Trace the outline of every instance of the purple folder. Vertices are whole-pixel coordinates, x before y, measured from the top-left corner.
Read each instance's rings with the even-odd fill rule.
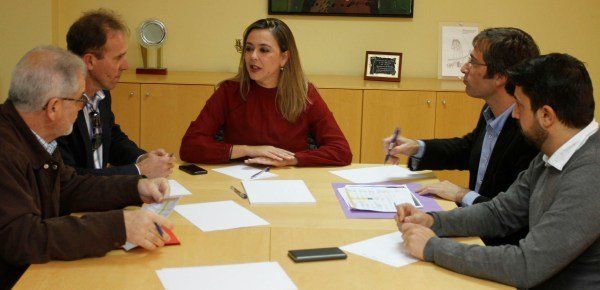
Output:
[[[342,209],[347,218],[352,219],[391,219],[395,217],[395,213],[379,212],[350,209],[341,196],[338,191],[338,188],[341,188],[347,185],[393,185],[404,184],[402,183],[333,183],[332,185]],[[426,212],[437,211],[442,211],[442,209],[433,198],[416,194],[415,195],[423,206],[422,210]],[[405,185],[414,193],[416,189],[421,185],[417,183],[410,183]]]

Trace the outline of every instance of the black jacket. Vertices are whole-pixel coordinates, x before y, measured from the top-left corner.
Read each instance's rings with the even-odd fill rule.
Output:
[[[141,149],[122,132],[119,125],[115,123],[115,118],[111,108],[111,96],[109,91],[104,90],[105,98],[99,102],[98,107],[102,124],[102,138],[103,160],[102,169],[94,169],[93,154],[90,136],[86,123],[83,110],[79,112],[71,134],[58,139],[62,157],[65,164],[73,166],[79,174],[91,173],[95,175],[137,175],[138,171],[134,164],[137,158],[146,152]],[[112,166],[107,168],[107,163]]]
[[[474,200],[474,204],[488,201],[507,189],[516,179],[518,174],[527,168],[531,161],[540,151],[529,143],[523,135],[516,119],[509,117],[506,121],[497,140],[491,155],[479,192],[480,196]],[[459,138],[423,140],[426,146],[423,157],[416,162],[409,162],[411,170],[470,170],[469,187],[472,191],[475,188],[484,136],[486,131],[486,122],[482,112],[488,107],[484,105],[476,127],[473,131]],[[525,228],[521,233],[498,240],[484,239],[487,245],[500,244],[516,244],[528,232]],[[415,167],[411,166],[416,163]]]

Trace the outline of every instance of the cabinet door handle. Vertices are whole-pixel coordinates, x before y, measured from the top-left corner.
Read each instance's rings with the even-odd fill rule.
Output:
[[[443,104],[441,105],[445,105],[443,106],[447,105],[447,102],[444,98],[441,103]]]
[[[427,99],[426,102],[428,105],[431,105],[432,101],[433,100]]]
[[[151,94],[149,92],[144,95],[147,97],[149,97]]]
[[[134,96],[134,92],[132,90],[129,94],[129,96],[133,97]]]

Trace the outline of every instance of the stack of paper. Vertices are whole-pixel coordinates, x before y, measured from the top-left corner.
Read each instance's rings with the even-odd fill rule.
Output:
[[[178,196],[191,195],[191,192],[178,182],[175,180],[171,179],[170,181],[169,179],[170,195],[168,196]]]
[[[400,231],[391,233],[341,247],[342,250],[387,264],[394,267],[398,267],[410,264],[419,261],[407,253],[404,247],[402,237]]]
[[[316,201],[307,187],[305,183],[301,180],[267,180],[263,181],[243,181],[242,183],[247,194],[251,204],[262,203],[315,203]]]
[[[404,185],[347,185],[343,188],[344,192],[342,196],[351,209],[355,209],[382,212],[396,212],[396,205],[408,203],[418,208],[422,208],[422,204],[407,187],[408,186]]]
[[[261,263],[254,263],[212,266],[208,266],[177,268],[167,268],[156,270],[157,275],[161,281],[165,289],[173,290],[192,289],[216,289],[220,290],[237,289],[292,290],[297,288],[293,282],[277,262],[263,262]]]
[[[175,210],[181,215],[204,232],[254,226],[268,225],[269,223],[243,207],[232,201],[227,201],[211,202],[182,205],[176,206]]]
[[[411,179],[418,178],[423,178],[425,175],[413,172],[403,167],[394,165],[392,166],[382,166],[365,168],[330,171],[332,173],[355,183],[364,183],[387,182],[397,180]]]
[[[274,177],[279,176],[270,172],[264,172],[253,178],[250,177],[263,170],[262,169],[245,165],[236,165],[234,166],[230,166],[221,168],[213,169],[214,171],[234,177],[243,180],[258,179],[262,179]]]
[[[167,197],[160,203],[145,204],[142,206],[142,210],[146,210],[162,216],[166,218],[169,216],[177,204],[180,198],[179,195],[175,197]],[[138,246],[132,243],[128,242],[122,247],[127,251]]]

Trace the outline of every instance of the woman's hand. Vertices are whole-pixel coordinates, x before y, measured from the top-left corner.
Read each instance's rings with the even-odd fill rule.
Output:
[[[281,167],[288,166],[292,166],[297,165],[298,161],[295,157],[292,159],[277,160],[266,157],[256,157],[249,159],[245,160],[246,165],[247,164],[258,164],[270,166]]]
[[[236,159],[242,157],[249,157],[253,158],[258,157],[265,157],[279,162],[295,160],[294,153],[283,149],[272,146],[258,146],[238,145],[234,145],[232,150],[231,159]]]

